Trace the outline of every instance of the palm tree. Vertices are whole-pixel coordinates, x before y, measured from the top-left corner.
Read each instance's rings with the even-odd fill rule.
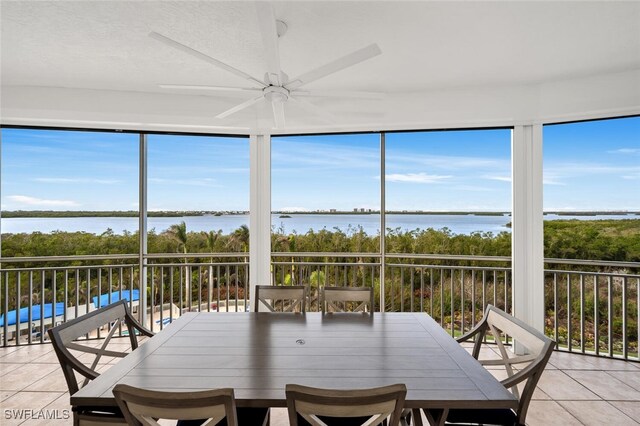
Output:
[[[187,248],[188,234],[186,224],[183,220],[181,223],[172,225],[169,229],[168,232],[171,237],[178,242],[177,250],[175,251],[180,252],[180,247],[182,247],[182,252],[186,255],[188,251]],[[187,259],[185,256],[184,260],[185,266],[185,297],[189,297],[189,302],[188,300],[187,306],[191,305],[190,277],[189,268],[186,264],[187,264]]]
[[[228,244],[233,250],[246,252],[248,250],[249,240],[249,229],[247,225],[242,225],[232,233],[229,240]]]
[[[222,233],[222,229],[217,231],[209,231],[208,233],[204,232],[206,239],[206,245],[209,252],[213,254],[215,251],[215,245],[217,241]],[[209,267],[209,276],[208,291],[209,303],[211,303],[212,294],[213,292],[213,280],[214,282],[213,273],[213,264],[214,260],[211,256],[210,261],[211,265]]]
[[[186,224],[183,220],[181,223],[172,225],[171,226],[168,231],[171,237],[178,242],[177,252],[181,251],[179,250],[181,245],[183,249],[183,253],[187,254],[187,242],[188,236]]]

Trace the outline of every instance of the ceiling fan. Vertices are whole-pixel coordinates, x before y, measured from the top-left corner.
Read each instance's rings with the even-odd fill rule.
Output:
[[[281,68],[278,39],[286,33],[287,25],[283,22],[276,19],[271,5],[267,2],[256,2],[259,25],[267,60],[267,70],[262,81],[234,67],[172,39],[156,32],[150,32],[150,37],[170,47],[174,48],[250,81],[255,87],[235,87],[165,84],[159,86],[164,89],[201,90],[253,93],[253,97],[231,108],[216,115],[216,118],[222,119],[264,100],[272,105],[275,128],[283,128],[285,124],[285,115],[284,104],[290,101],[308,111],[321,116],[330,121],[336,118],[302,98],[308,96],[378,99],[384,97],[383,93],[352,91],[311,91],[299,90],[305,85],[362,62],[381,54],[381,50],[375,43],[355,51],[290,80]]]

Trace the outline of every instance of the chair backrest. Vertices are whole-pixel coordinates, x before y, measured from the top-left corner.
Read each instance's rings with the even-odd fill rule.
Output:
[[[373,313],[374,309],[374,296],[372,288],[364,287],[323,287],[321,294],[321,308],[323,313],[340,312],[344,312],[348,311],[353,312]],[[347,307],[351,305],[350,309]]]
[[[369,389],[347,390],[321,389],[288,383],[286,387],[286,395],[290,426],[298,426],[298,414],[313,426],[327,426],[319,417],[355,418],[354,417],[366,418],[362,425],[371,426],[379,425],[391,416],[390,426],[399,425],[407,389],[404,384],[398,384],[382,387]]]
[[[491,305],[488,305],[484,316],[480,323],[465,336],[475,336],[475,342],[472,354],[477,360],[485,337],[492,338],[497,346],[502,359],[479,360],[484,365],[500,365],[505,367],[508,377],[500,382],[519,398],[519,406],[516,413],[519,423],[524,425],[529,403],[541,375],[555,346],[555,342],[537,330],[518,319]],[[512,337],[515,342],[515,347],[523,354],[511,355],[506,349],[502,340],[503,334]],[[517,385],[524,382],[524,387],[520,393]],[[513,365],[518,365],[518,371],[514,371]],[[466,340],[464,336],[458,340]]]
[[[127,352],[109,349],[108,345],[112,337],[124,327],[129,335],[131,349],[135,350],[138,346],[137,333],[150,337],[154,334],[141,326],[130,314],[126,301],[122,300],[89,313],[48,330],[49,336],[63,371],[71,395],[99,375],[96,370],[98,363],[102,356],[115,357],[126,357]],[[88,340],[96,330],[106,327],[108,331],[104,341],[94,340]],[[94,358],[89,366],[79,359],[79,356],[86,353],[93,354]],[[86,343],[101,342],[99,347],[81,344],[78,338],[85,337]],[[81,385],[78,381],[76,372],[86,378]]]
[[[114,396],[128,424],[136,426],[159,426],[158,419],[173,420],[202,420],[197,424],[213,426],[219,423],[222,419],[226,418],[228,426],[237,426],[236,408],[233,389],[227,388],[193,392],[170,392],[152,391],[118,383],[113,390]]]
[[[254,311],[258,313],[260,304],[264,305],[270,312],[297,312],[306,313],[306,287],[302,285],[290,286],[256,285],[255,290],[255,307]]]

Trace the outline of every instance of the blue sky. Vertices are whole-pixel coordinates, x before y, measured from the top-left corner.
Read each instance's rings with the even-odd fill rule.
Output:
[[[8,129],[2,129],[2,210],[138,210],[138,136],[134,134]],[[510,130],[475,130],[424,132],[388,133],[386,139],[386,196],[388,210],[449,210],[510,211]],[[544,127],[544,210],[640,210],[640,117],[550,126]],[[356,208],[379,209],[380,161],[378,134],[343,135],[272,138],[272,209],[277,210],[352,210]],[[150,135],[148,150],[148,204],[150,210],[249,210],[249,144],[247,138],[230,138],[163,135]]]

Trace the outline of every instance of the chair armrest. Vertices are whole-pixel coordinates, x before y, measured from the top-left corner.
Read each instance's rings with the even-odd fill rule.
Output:
[[[483,332],[486,327],[484,326],[484,322],[480,322],[472,329],[468,332],[462,336],[461,336],[455,339],[459,343],[465,342],[465,341],[469,340],[479,333]]]
[[[142,335],[149,337],[152,337],[156,334],[151,331],[147,329],[134,318],[133,316],[129,315],[128,317],[128,321],[130,321],[133,328],[138,330]]]

